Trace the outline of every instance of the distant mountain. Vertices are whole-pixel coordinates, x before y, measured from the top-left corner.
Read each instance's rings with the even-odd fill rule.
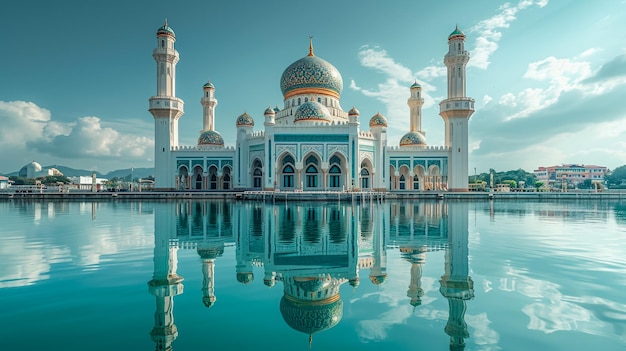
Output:
[[[134,168],[131,172],[131,167],[126,169],[115,170],[104,174],[96,171],[96,176],[99,178],[111,179],[115,177],[122,178],[130,176],[132,172],[133,178],[144,178],[154,175],[154,168]],[[76,169],[69,167],[58,165],[49,165],[41,168],[45,168],[43,169],[55,168],[62,172],[66,177],[91,176],[94,171],[81,169]],[[14,172],[6,174],[6,176],[18,176],[19,170]]]

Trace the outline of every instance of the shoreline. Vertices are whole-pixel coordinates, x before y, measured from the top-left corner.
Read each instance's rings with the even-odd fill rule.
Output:
[[[469,200],[473,201],[494,200],[626,200],[626,191],[615,191],[591,192],[455,192],[438,191],[416,192],[294,192],[254,191],[239,191],[217,192],[195,191],[107,192],[74,191],[70,192],[38,192],[30,193],[0,192],[0,201],[21,200],[52,200],[56,201],[97,200],[101,201],[110,200],[201,200],[269,201],[274,202],[297,201],[353,201],[357,200],[380,201],[392,200],[390,201],[419,199],[426,200]]]

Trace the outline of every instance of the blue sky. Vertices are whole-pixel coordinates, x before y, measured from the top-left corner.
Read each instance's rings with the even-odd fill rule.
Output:
[[[177,96],[185,101],[185,112],[179,123],[181,145],[195,145],[202,126],[201,87],[209,78],[216,87],[216,127],[228,145],[234,145],[236,117],[245,111],[254,117],[258,129],[262,128],[263,112],[268,106],[283,105],[278,81],[285,67],[308,53],[309,35],[313,36],[315,54],[333,64],[341,72],[345,86],[340,101],[345,111],[355,105],[361,112],[361,128],[367,131],[369,118],[380,111],[389,120],[389,145],[396,145],[409,126],[408,87],[416,80],[422,84],[425,101],[422,126],[430,145],[443,145],[443,122],[438,113],[438,103],[446,95],[444,56],[447,49],[447,37],[457,24],[465,32],[471,57],[467,72],[467,94],[476,100],[476,111],[470,122],[470,174],[495,169],[499,171],[521,168],[531,171],[539,166],[567,163],[597,164],[613,168],[626,164],[626,0],[585,1],[569,0],[475,1],[322,1],[308,2],[280,1],[86,1],[70,0],[66,1],[8,1],[1,6],[0,17],[4,30],[0,77],[0,173],[11,172],[34,160],[44,165],[56,164],[105,172],[121,168],[153,166],[153,119],[148,110],[148,98],[156,92],[156,67],[151,54],[156,42],[155,34],[166,18],[177,35],[176,47],[181,57],[177,67]]]

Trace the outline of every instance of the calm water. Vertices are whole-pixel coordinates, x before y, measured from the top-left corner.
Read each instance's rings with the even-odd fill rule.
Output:
[[[270,204],[246,202],[13,202],[0,202],[0,289],[1,349],[14,350],[408,350],[626,350],[626,202],[494,202],[304,203]]]

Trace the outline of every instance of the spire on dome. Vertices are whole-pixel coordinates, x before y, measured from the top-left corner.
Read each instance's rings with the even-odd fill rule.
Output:
[[[312,40],[313,36],[310,36],[310,39],[309,52],[308,56],[315,56],[313,50]]]

